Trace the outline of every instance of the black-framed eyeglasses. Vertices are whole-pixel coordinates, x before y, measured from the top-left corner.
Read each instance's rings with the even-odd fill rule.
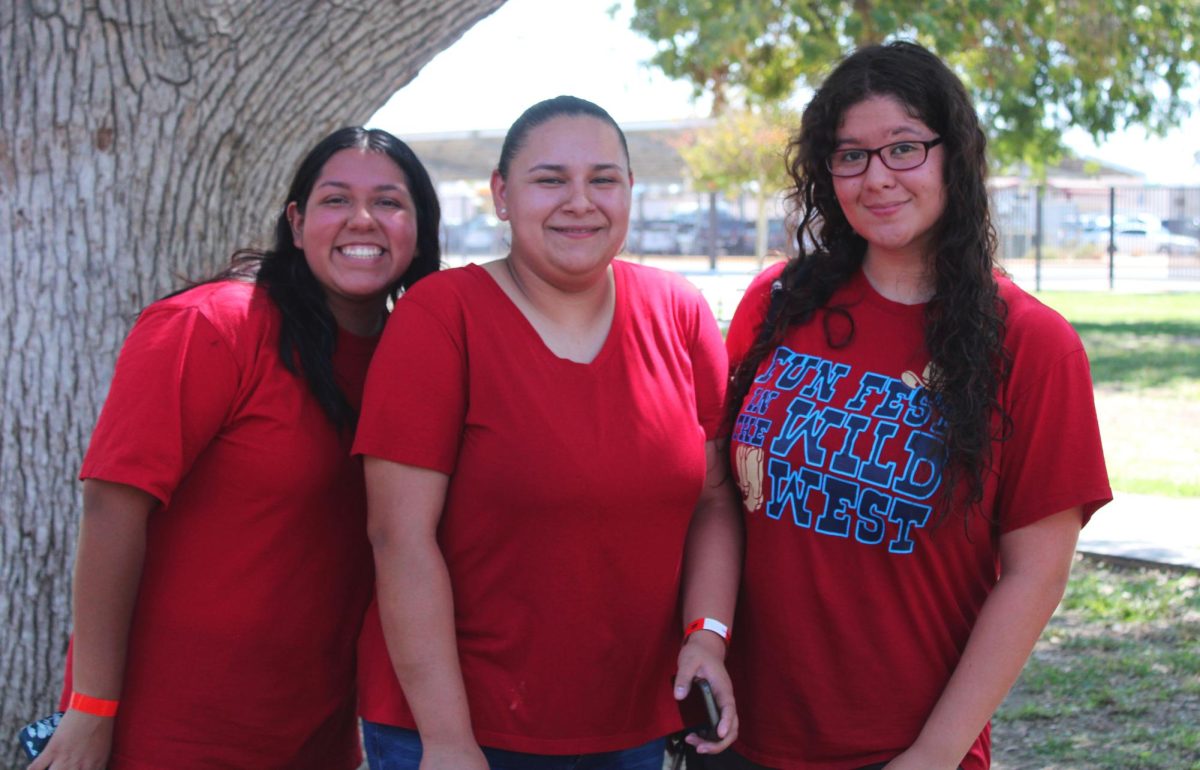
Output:
[[[919,167],[927,161],[929,149],[942,143],[943,139],[939,137],[927,141],[909,140],[893,143],[872,149],[860,148],[840,148],[829,155],[826,159],[826,166],[834,177],[854,177],[866,172],[872,155],[877,155],[886,168],[896,171],[909,170]]]

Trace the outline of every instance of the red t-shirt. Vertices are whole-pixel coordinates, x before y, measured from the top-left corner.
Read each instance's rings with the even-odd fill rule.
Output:
[[[965,521],[960,511],[937,524],[943,428],[932,420],[924,384],[929,360],[923,337],[925,306],[896,304],[877,293],[860,273],[832,296],[829,305],[845,307],[853,319],[853,341],[838,349],[826,343],[825,325],[837,334],[847,326],[836,314],[790,330],[781,346],[763,364],[733,428],[731,458],[743,500],[747,531],[745,572],[729,663],[742,720],[738,750],[755,762],[790,770],[842,770],[891,759],[912,743],[955,668],[982,605],[998,578],[998,536],[1078,504],[1086,519],[1111,496],[1102,454],[1087,359],[1079,337],[1063,318],[1002,277],[999,290],[1008,307],[1006,346],[1013,356],[1013,373],[999,395],[1013,426],[1008,440],[996,443],[982,507]],[[732,360],[740,359],[753,341],[781,264],[754,280],[735,316],[727,340]],[[967,770],[983,770],[990,762],[986,728],[961,764]]]
[[[356,769],[360,756],[355,715],[355,642],[373,581],[360,460],[349,455],[349,439],[335,430],[302,379],[285,370],[277,353],[279,312],[263,290],[245,282],[209,283],[155,303],[142,312],[118,358],[112,384],[82,468],[81,478],[117,482],[144,490],[162,501],[148,520],[145,564],[133,620],[110,767],[114,770],[206,767]],[[333,363],[341,386],[352,402],[358,400],[375,340],[341,333]]]
[[[682,727],[670,687],[681,636],[677,602],[684,537],[705,476],[704,444],[720,423],[726,360],[718,329],[700,293],[675,275],[615,261],[616,306],[609,336],[593,362],[583,364],[556,357],[486,271],[475,265],[427,277],[397,304],[371,368],[354,451],[451,475],[438,537],[452,580],[459,655],[476,736],[482,746],[535,753],[586,753],[628,748]],[[360,644],[361,714],[368,720],[411,728],[415,726],[385,649],[377,606],[372,604]]]

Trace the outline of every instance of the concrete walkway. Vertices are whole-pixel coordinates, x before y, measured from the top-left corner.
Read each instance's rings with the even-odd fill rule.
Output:
[[[1113,501],[1098,511],[1081,533],[1078,550],[1082,552],[1200,569],[1200,498],[1163,497],[1116,492]]]

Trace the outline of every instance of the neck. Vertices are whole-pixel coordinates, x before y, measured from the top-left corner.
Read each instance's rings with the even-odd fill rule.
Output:
[[[615,283],[610,265],[594,280],[582,285],[562,288],[545,281],[510,257],[484,266],[537,333],[549,350],[559,357],[580,363],[589,363],[598,355],[606,340],[613,321],[616,304]]]
[[[341,301],[331,298],[328,304],[337,324],[340,328],[354,335],[362,337],[368,337],[376,335],[382,330],[385,318],[385,302],[372,302],[356,303]]]
[[[600,274],[590,280],[566,286],[551,283],[523,266],[510,255],[503,260],[504,271],[515,291],[514,301],[525,310],[529,310],[553,322],[567,326],[591,324],[598,317],[610,318],[613,305],[614,288],[611,264]]]
[[[869,283],[880,295],[894,302],[910,305],[927,302],[934,295],[935,285],[931,267],[925,259],[901,259],[882,255],[869,251],[863,263],[863,271]]]

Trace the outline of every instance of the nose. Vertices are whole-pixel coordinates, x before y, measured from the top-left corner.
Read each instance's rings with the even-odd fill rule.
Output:
[[[874,187],[886,187],[895,182],[894,172],[884,164],[878,150],[868,155],[867,167],[862,174],[864,183]]]
[[[357,229],[370,229],[374,227],[376,223],[375,217],[371,211],[369,203],[364,202],[352,205],[348,217],[348,226]]]
[[[582,212],[593,210],[594,205],[590,197],[590,190],[585,180],[581,182],[573,182],[569,185],[568,198],[564,207],[571,211]]]

